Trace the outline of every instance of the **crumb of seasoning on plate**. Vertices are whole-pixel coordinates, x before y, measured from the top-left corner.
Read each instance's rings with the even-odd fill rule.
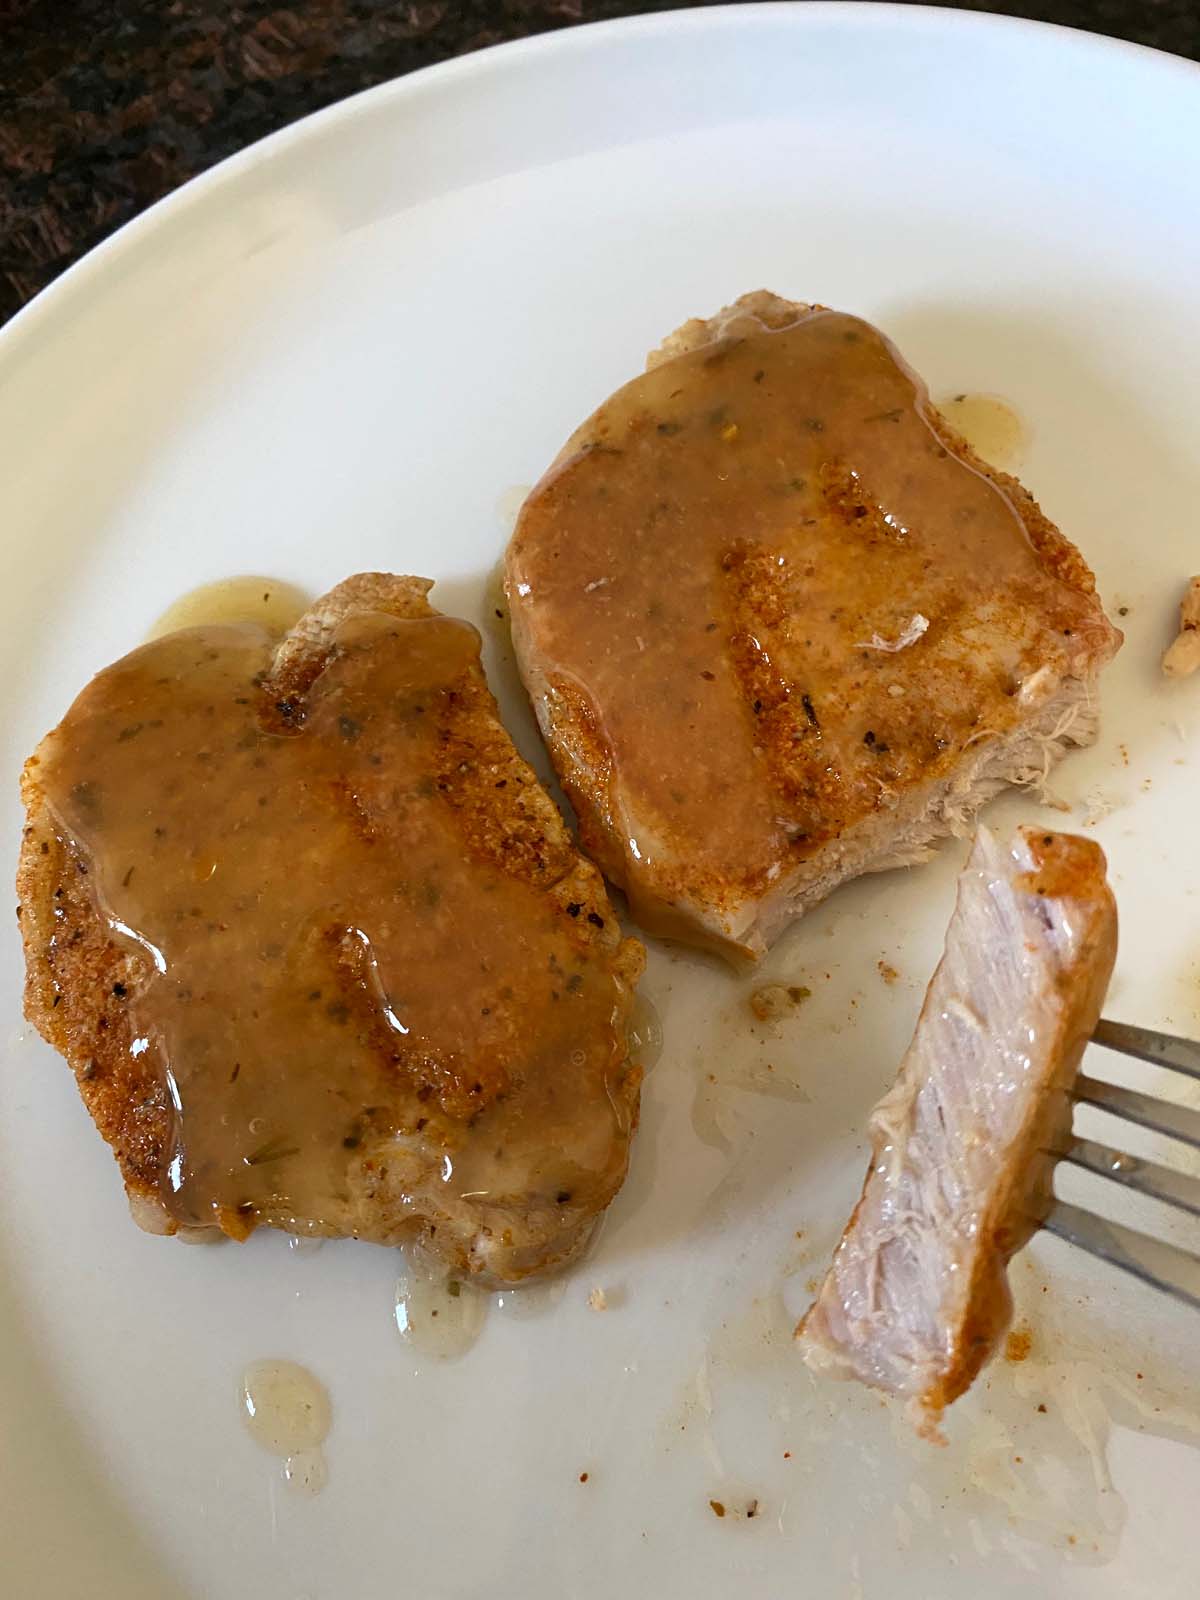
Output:
[[[879,974],[885,983],[892,985],[898,981],[900,975],[897,969],[887,961],[880,959],[877,963]]]
[[[605,1290],[600,1287],[595,1287],[589,1293],[587,1302],[590,1309],[597,1312],[602,1312],[608,1310],[608,1300]]]
[[[1032,1349],[1032,1332],[1026,1324],[1020,1324],[1009,1331],[1005,1344],[1005,1359],[1011,1363],[1020,1363],[1027,1359]]]
[[[753,1519],[758,1515],[759,1509],[759,1500],[756,1498],[749,1501],[746,1508],[746,1515],[747,1519]]]
[[[579,1478],[578,1480],[580,1484],[586,1484],[589,1480],[589,1474],[587,1471],[583,1471],[579,1474]]]
[[[777,983],[760,986],[749,995],[748,1003],[751,1011],[757,1020],[764,1022],[778,1022],[811,996],[811,990],[805,985],[786,985]]]
[[[724,1518],[726,1514],[726,1506],[721,1502],[714,1499],[710,1499],[709,1504],[711,1511],[719,1518]]]

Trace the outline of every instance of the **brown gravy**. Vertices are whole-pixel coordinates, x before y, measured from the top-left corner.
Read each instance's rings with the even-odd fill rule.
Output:
[[[565,703],[576,703],[571,738],[596,741],[590,765],[611,775],[601,803],[610,844],[584,834],[650,927],[661,920],[640,896],[731,901],[760,895],[788,865],[882,805],[897,788],[946,771],[984,723],[994,732],[1013,722],[1019,685],[1038,665],[1061,666],[1094,603],[1056,578],[1013,497],[945,447],[923,386],[879,331],[853,316],[814,310],[783,329],[722,338],[658,366],[620,389],[579,431],[524,505],[506,569],[515,637],[524,655],[534,652]]]
[[[453,802],[478,751],[454,740],[455,708],[477,683],[479,636],[468,625],[439,616],[406,620],[369,612],[343,621],[317,680],[300,696],[271,682],[274,640],[258,625],[193,628],[147,644],[95,677],[42,749],[40,778],[56,821],[82,855],[96,902],[116,941],[147,956],[144,979],[127,994],[133,1053],[155,1063],[175,1106],[172,1142],[163,1157],[162,1200],[176,1220],[244,1233],[259,1219],[313,1231],[352,1231],[365,1188],[365,1158],[387,1148],[394,1169],[409,1172],[409,1201],[420,1210],[420,1195],[554,1198],[620,1181],[627,1132],[609,1089],[624,1060],[627,990],[523,860],[516,841],[489,836]]]

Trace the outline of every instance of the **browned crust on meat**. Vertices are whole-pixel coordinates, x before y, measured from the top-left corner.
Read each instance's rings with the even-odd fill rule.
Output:
[[[158,1072],[130,1053],[134,1038],[125,1001],[147,974],[148,958],[124,950],[111,939],[90,889],[87,865],[50,812],[39,778],[39,756],[35,751],[22,770],[21,793],[27,814],[17,869],[17,914],[26,957],[24,1015],[72,1067],[85,1105],[116,1158],[132,1203],[145,1224],[174,1233],[175,1223],[155,1216],[171,1134],[171,1110]],[[441,728],[440,787],[457,818],[465,851],[544,891],[560,908],[563,946],[604,952],[614,972],[632,988],[644,961],[637,941],[623,939],[599,872],[576,852],[557,808],[509,740],[480,666],[474,665],[454,687],[453,708]],[[281,701],[302,698],[325,664],[335,627],[349,615],[370,611],[408,618],[438,615],[426,598],[431,580],[372,573],[352,576],[316,602],[280,644],[271,686]],[[443,1116],[466,1123],[504,1088],[479,1061],[449,1066],[450,1080],[436,1085]],[[619,1088],[631,1123],[635,1123],[640,1073],[630,1067]],[[348,999],[360,988],[358,971],[348,962],[338,968]],[[233,1217],[221,1220],[233,1236],[244,1236],[247,1228]]]
[[[1080,552],[1045,514],[1029,490],[1015,477],[992,466],[976,453],[967,441],[930,401],[928,405],[929,418],[942,441],[951,452],[1002,490],[1017,507],[1030,538],[1048,572],[1060,581],[1082,594],[1093,596],[1096,592],[1095,576]],[[1116,635],[1116,643],[1120,642],[1121,634],[1100,611],[1098,618],[1098,635],[1110,641]]]
[[[170,1114],[164,1084],[129,1052],[133,1038],[124,997],[142,980],[146,958],[124,953],[108,936],[87,884],[87,865],[56,830],[40,792],[36,754],[23,769],[21,789],[28,816],[22,839],[17,878],[18,914],[26,959],[24,1010],[27,1018],[70,1065],[92,1119],[113,1150],[130,1193],[156,1194],[170,1135]]]

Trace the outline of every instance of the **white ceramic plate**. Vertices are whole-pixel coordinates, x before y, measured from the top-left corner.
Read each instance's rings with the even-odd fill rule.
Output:
[[[91,672],[136,643],[161,608],[192,585],[237,572],[268,572],[316,591],[363,567],[430,573],[442,608],[481,620],[516,486],[532,482],[576,423],[677,323],[761,284],[875,318],[939,392],[998,390],[1033,430],[1023,476],[1092,562],[1129,639],[1104,685],[1104,735],[1054,780],[1070,817],[1016,796],[991,809],[1001,826],[1025,815],[1090,828],[1109,851],[1124,924],[1112,1013],[1193,1032],[1200,1027],[1200,861],[1195,796],[1200,680],[1168,690],[1155,671],[1184,576],[1199,569],[1200,74],[1181,62],[1078,34],[939,11],[815,4],[682,13],[558,35],[459,61],[369,93],[251,149],[149,213],[70,273],[0,338],[4,855],[15,856],[17,765]],[[2,962],[7,1045],[0,1083],[0,1529],[5,1597],[473,1600],[476,1596],[774,1596],[1193,1597],[1200,1321],[1044,1239],[1023,1254],[1012,1274],[1033,1350],[1020,1366],[1001,1361],[948,1418],[949,1448],[920,1444],[878,1396],[809,1379],[787,1336],[861,1183],[865,1112],[892,1076],[941,942],[961,848],[929,867],[854,885],[791,933],[751,983],[665,947],[652,950],[646,988],[662,1012],[668,1046],[649,1080],[631,1176],[594,1253],[534,1315],[492,1310],[477,1347],[453,1364],[413,1357],[391,1319],[396,1257],[349,1243],[300,1257],[266,1234],[242,1248],[192,1250],[139,1234],[65,1068],[18,1024],[19,950],[10,931]],[[235,1387],[245,1362],[279,1354],[311,1366],[334,1398],[325,1493],[298,1497],[240,1426]],[[748,988],[777,975],[814,991],[792,1021],[751,1032]],[[537,741],[494,640],[490,665],[526,749]]]

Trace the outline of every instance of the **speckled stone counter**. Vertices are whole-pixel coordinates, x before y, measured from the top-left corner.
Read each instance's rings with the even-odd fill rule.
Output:
[[[632,13],[676,9],[672,0],[415,0],[301,0],[285,9],[260,0],[225,6],[195,0],[0,0],[0,322],[117,226],[194,174],[285,124],[348,94],[444,58],[528,34]],[[1110,34],[1200,60],[1200,0],[1021,0],[975,5],[966,8],[1033,17]]]

